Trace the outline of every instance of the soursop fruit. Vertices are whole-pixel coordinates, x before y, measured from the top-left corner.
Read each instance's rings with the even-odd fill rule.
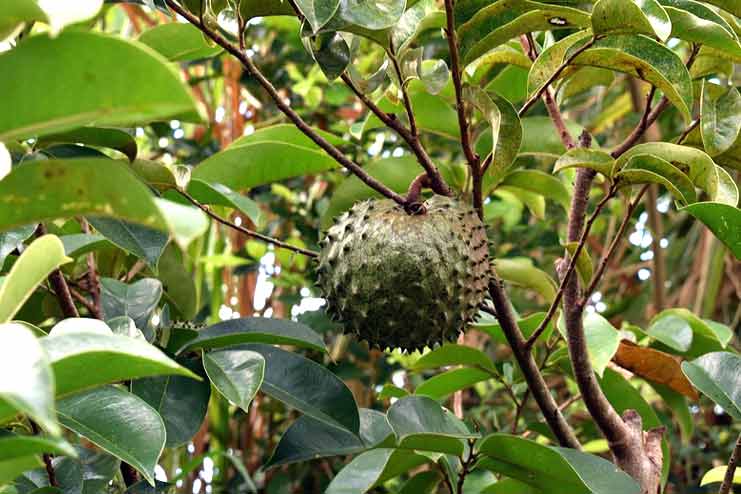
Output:
[[[424,202],[421,214],[408,214],[403,207],[390,200],[370,200],[358,203],[337,219],[321,242],[322,247],[318,269],[318,283],[327,301],[328,314],[343,325],[345,332],[354,334],[380,349],[397,348],[411,351],[455,339],[466,324],[473,321],[485,296],[490,276],[490,268],[485,227],[472,208],[451,198],[436,195]]]

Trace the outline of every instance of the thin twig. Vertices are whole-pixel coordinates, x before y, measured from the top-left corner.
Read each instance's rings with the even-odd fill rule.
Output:
[[[405,110],[406,111],[410,126],[410,131],[413,136],[418,137],[419,134],[413,109],[409,95],[404,82],[404,77],[402,72],[395,52],[392,45],[389,49],[389,58],[390,58],[400,86],[399,89],[402,94],[402,99]]]
[[[372,113],[378,117],[384,124],[395,131],[408,145],[417,158],[419,162],[433,182],[433,190],[437,193],[443,195],[451,195],[451,191],[447,185],[422,145],[418,135],[412,132],[401,123],[395,115],[387,113],[381,109],[365,94],[358,88],[347,74],[343,73],[340,77],[345,83]]]
[[[695,118],[691,123],[680,135],[677,139],[677,144],[681,144],[687,137],[700,123],[700,118]]]
[[[59,302],[62,312],[65,318],[75,318],[80,316],[72,298],[69,288],[61,270],[56,269],[50,273],[48,277],[50,283]],[[47,234],[47,228],[42,224],[40,224],[37,229],[37,236],[40,237]]]
[[[609,263],[610,258],[614,253],[629,223],[632,216],[642,197],[650,186],[648,184],[643,186],[636,197],[629,205],[625,215],[609,247],[600,260],[598,267],[583,295],[579,305],[586,305],[587,301],[598,285]]]
[[[564,61],[543,84],[523,105],[518,112],[518,117],[523,117],[524,115],[549,87],[560,75],[574,60],[579,55],[594,45],[598,38],[597,36],[594,36],[585,44],[574,52],[567,58]],[[538,56],[534,52],[534,46],[532,43],[528,42],[527,52],[529,57],[534,60]]]
[[[615,196],[616,191],[616,187],[611,187],[608,192],[597,205],[595,209],[588,219],[573,253],[569,257],[569,264],[562,278],[555,296],[544,318],[528,339],[526,343],[527,350],[530,350],[541,335],[545,330],[552,319],[558,307],[563,296],[564,290],[575,270],[580,255],[585,245],[592,227],[597,218],[609,200]]]
[[[736,469],[739,459],[741,456],[741,433],[737,439],[736,444],[728,463],[724,478],[719,491],[719,494],[729,494],[733,482]]]
[[[435,464],[439,470],[443,478],[443,480],[445,484],[448,489],[450,494],[456,494],[452,482],[444,468],[442,464],[438,461],[439,462],[435,462]]]
[[[101,315],[97,311],[95,305],[79,292],[73,288],[70,288],[70,292],[73,298],[83,305],[88,311],[91,315],[97,319],[101,319]]]
[[[172,0],[165,0],[166,4],[174,11],[200,30],[213,41],[238,59],[245,69],[260,85],[269,95],[281,112],[283,112],[296,127],[327,153],[331,157],[341,165],[357,176],[364,183],[384,196],[393,200],[402,206],[405,200],[401,195],[393,191],[384,184],[368,174],[362,167],[348,158],[336,147],[319,134],[306,123],[301,116],[292,109],[286,99],[280,95],[276,89],[257,67],[246,53],[231,43],[219,33],[212,30],[206,26],[202,20]]]
[[[58,483],[56,478],[56,474],[53,465],[52,460],[52,456],[48,453],[43,453],[42,456],[50,487],[58,487]],[[33,434],[38,436],[40,434],[40,430],[38,426],[34,421],[30,421],[30,423]]]
[[[319,257],[319,253],[314,251],[295,246],[282,241],[259,233],[236,224],[216,214],[207,206],[201,203],[185,191],[178,189],[178,192],[190,202],[203,211],[210,217],[220,223],[251,237],[258,239],[281,248],[302,254],[308,257],[315,258]]]
[[[463,494],[463,487],[466,477],[471,470],[472,465],[477,461],[478,455],[474,451],[474,446],[473,441],[469,441],[469,452],[468,456],[464,461],[462,457],[460,458],[461,466],[461,472],[459,473],[457,485],[457,494]]]
[[[87,275],[89,286],[88,292],[90,293],[92,300],[92,311],[90,306],[88,309],[95,318],[102,319],[102,311],[100,287],[96,266],[95,254],[91,252],[87,254],[87,263],[88,271]],[[80,219],[81,228],[84,233],[89,234],[90,230],[89,224],[85,218]]]

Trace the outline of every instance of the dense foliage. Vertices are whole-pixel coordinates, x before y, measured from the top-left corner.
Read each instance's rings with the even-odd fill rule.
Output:
[[[741,172],[740,9],[739,0],[144,0],[3,0],[0,9],[0,398],[0,493],[305,493],[596,494],[728,492],[740,481],[741,379],[738,332],[741,322],[741,218],[737,186]],[[485,225],[486,242],[474,216],[445,224],[450,231],[479,236],[473,250],[449,243],[456,266],[488,246],[491,274],[476,271],[452,289],[458,268],[435,256],[435,265],[420,268],[424,296],[401,305],[425,312],[407,324],[369,290],[370,281],[383,282],[387,300],[416,266],[398,264],[404,249],[384,252],[388,231],[371,242],[349,235],[359,248],[340,271],[328,269],[322,239],[337,217],[365,199],[382,198],[424,222],[424,199],[449,195],[476,211]],[[455,341],[412,352],[371,348],[337,320],[350,321],[389,344],[420,340],[431,308],[431,330]],[[470,308],[437,307],[436,289],[478,303]],[[365,216],[341,221],[337,237],[362,226]],[[336,303],[327,313],[322,286]],[[442,324],[449,314],[465,328]]]

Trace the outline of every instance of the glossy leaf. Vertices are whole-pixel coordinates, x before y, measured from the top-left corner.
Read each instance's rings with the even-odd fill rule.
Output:
[[[338,78],[345,70],[351,61],[350,49],[346,41],[338,32],[329,32],[321,33],[311,38],[305,38],[305,44],[307,44],[313,57],[328,80],[332,81]]]
[[[454,365],[461,365],[486,369],[494,369],[494,365],[491,359],[482,351],[472,347],[464,345],[451,343],[447,343],[420,357],[409,369],[415,371]]]
[[[577,260],[576,269],[578,275],[583,286],[588,286],[592,278],[593,272],[593,262],[591,257],[586,249],[582,249]],[[578,242],[568,242],[564,246],[572,257],[574,255],[578,246]]]
[[[201,426],[205,417],[211,392],[211,386],[207,380],[196,381],[187,377],[177,376],[159,376],[134,380],[131,384],[131,391],[154,409],[163,420],[166,431],[166,447],[179,447],[186,443],[194,436]],[[189,368],[193,373],[203,374],[203,369],[200,360],[180,360],[181,364]]]
[[[334,477],[325,491],[325,494],[364,494],[377,485],[388,479],[395,477],[411,469],[430,461],[427,457],[416,454],[411,451],[380,448],[365,452],[357,456]]]
[[[726,245],[737,259],[741,259],[741,212],[738,208],[725,204],[714,202],[698,202],[681,209],[702,222]]]
[[[508,343],[498,322],[494,317],[482,312],[482,315],[477,322],[472,325],[472,328],[486,333],[495,341],[502,344]],[[517,320],[517,324],[525,337],[530,337],[543,320],[545,316],[545,312],[538,312]],[[545,338],[552,332],[552,322],[550,322],[541,337]]]
[[[345,384],[338,377],[323,366],[301,356],[272,346],[259,344],[250,344],[239,348],[260,353],[266,360],[265,373],[261,391],[297,410],[305,414],[334,426],[346,429],[354,434],[359,434],[359,418],[357,406],[352,394]]]
[[[155,410],[137,396],[112,386],[108,386],[81,393],[61,400],[57,403],[60,422],[67,428],[79,434],[109,453],[128,463],[139,471],[150,483],[154,483],[154,470],[165,443],[165,425]]]
[[[257,317],[227,320],[216,324],[199,331],[198,336],[186,344],[178,353],[198,348],[217,348],[247,343],[264,343],[293,345],[308,348],[322,352],[326,351],[322,338],[310,328],[303,324],[289,320]]]
[[[741,55],[741,46],[731,26],[717,13],[703,3],[693,0],[659,0],[668,14],[672,24],[672,36],[681,39],[708,46],[722,51],[738,59]]]
[[[705,81],[702,88],[700,111],[701,119],[700,125],[702,139],[705,151],[711,156],[716,156],[728,150],[734,143],[738,137],[741,129],[741,95],[736,87],[720,87]]]
[[[73,326],[68,331],[55,332],[39,340],[48,355],[57,382],[56,391],[57,396],[65,396],[74,392],[105,384],[149,376],[165,374],[172,374],[184,376],[189,379],[198,378],[193,373],[169,358],[162,351],[145,341],[115,334],[81,329],[75,330],[74,326],[85,319],[71,319]],[[96,372],[88,372],[84,369],[96,369]]]
[[[258,204],[248,197],[232,190],[228,187],[217,183],[210,183],[197,179],[192,179],[188,185],[188,193],[200,202],[204,204],[225,206],[238,211],[244,214],[255,224],[259,224],[261,220],[261,213]]]
[[[222,48],[208,43],[204,35],[192,24],[173,22],[155,26],[145,31],[138,37],[138,41],[148,46],[170,61],[180,62],[212,57],[222,52]]]
[[[491,372],[469,367],[464,367],[446,371],[438,374],[426,380],[415,389],[415,395],[422,396],[427,396],[436,399],[442,399],[452,394],[457,391],[468,388],[479,382],[486,381],[493,378]]]
[[[683,204],[688,204],[696,202],[695,186],[686,174],[667,161],[652,155],[635,154],[613,177],[622,184],[628,185],[654,183],[662,185],[673,195],[676,200]]]
[[[82,127],[61,133],[47,135],[39,139],[36,144],[37,148],[42,148],[56,144],[74,144],[81,143],[89,146],[100,147],[117,150],[127,156],[130,161],[135,160],[138,150],[135,138],[130,134],[122,130],[113,128],[93,127]]]
[[[668,14],[657,0],[598,0],[593,7],[591,19],[593,32],[598,35],[604,34],[627,33],[644,34],[650,36],[657,36],[661,41],[666,41],[672,32],[672,24]]]
[[[495,433],[485,438],[479,445],[479,451],[486,457],[482,466],[503,474],[549,493],[558,494],[637,494],[641,492],[637,483],[613,464],[605,459],[571,449],[545,446],[534,441],[500,433]]]
[[[741,420],[741,358],[731,352],[712,352],[690,362],[686,361],[682,363],[682,370],[694,386],[720,406],[736,420]]]
[[[583,323],[587,341],[587,347],[594,370],[601,378],[608,364],[615,354],[618,348],[620,340],[620,333],[604,317],[596,313],[590,312],[584,318]]]
[[[162,295],[162,284],[159,280],[152,278],[143,278],[132,284],[127,284],[111,278],[102,278],[101,283],[101,297],[103,313],[107,319],[122,316],[131,317],[138,328],[143,329],[148,327],[149,319],[157,306]]]
[[[387,419],[396,436],[399,448],[442,452],[459,456],[463,453],[465,445],[464,440],[478,437],[478,434],[470,433],[465,425],[449,411],[441,406],[433,399],[423,396],[409,396],[398,400],[390,407],[387,413]]]
[[[338,0],[297,0],[296,4],[306,20],[310,25],[313,31],[316,32],[334,16],[341,2]]]
[[[233,349],[227,349],[203,353],[203,360],[204,368],[209,378],[219,392],[232,403],[238,406],[248,414],[249,406],[263,381],[265,368],[265,361],[261,354],[247,350]]]
[[[8,231],[0,232],[0,270],[2,270],[3,265],[8,255],[10,254],[20,246],[33,234],[36,229],[36,225],[26,225]]]
[[[715,323],[703,320],[686,309],[677,308],[664,310],[653,318],[646,332],[650,336],[656,339],[663,344],[689,357],[696,357],[708,352],[722,350],[729,342],[732,336],[732,332],[728,327]]]
[[[0,324],[0,408],[6,409],[9,413],[0,414],[0,419],[6,419],[9,414],[12,418],[14,411],[26,414],[51,434],[58,435],[60,430],[54,416],[54,400],[55,382],[48,358],[42,346],[32,332],[19,323]]]
[[[567,151],[555,163],[553,171],[556,173],[569,168],[586,168],[591,169],[607,177],[611,176],[612,171],[615,161],[610,154],[600,150],[577,147]]]
[[[24,472],[43,465],[41,459],[38,455],[30,455],[28,456],[23,456],[3,461],[0,461],[0,484],[7,484],[15,479]]]
[[[169,239],[167,234],[159,230],[113,218],[99,217],[87,217],[90,224],[101,234],[117,246],[145,261],[149,267],[156,271],[159,259]]]
[[[354,454],[377,446],[382,443],[393,434],[384,414],[375,410],[365,409],[360,409],[360,436],[355,435],[344,429],[340,429],[306,415],[299,417],[282,436],[275,450],[266,465],[267,468],[325,457]]]
[[[494,263],[494,267],[498,275],[504,280],[535,291],[541,295],[545,300],[550,301],[555,297],[557,286],[555,282],[548,274],[534,266],[532,260],[528,258],[511,258],[509,259],[496,259]]]
[[[158,279],[163,283],[164,297],[171,305],[173,312],[177,312],[177,317],[181,317],[186,320],[192,320],[196,315],[199,309],[198,304],[198,296],[193,273],[189,272],[183,254],[178,248],[171,244],[165,251],[159,263]]]
[[[589,13],[570,7],[532,1],[499,0],[494,2],[476,1],[461,2],[456,5],[455,17],[460,40],[460,46],[464,64],[468,64],[496,47],[521,34],[534,31],[546,31],[558,29],[572,29],[589,25]]]
[[[546,173],[536,170],[515,170],[506,175],[501,184],[524,189],[541,195],[556,202],[567,210],[570,202],[570,194],[562,182],[558,179]]]
[[[38,285],[46,279],[49,274],[60,266],[72,260],[65,256],[64,247],[59,238],[53,235],[45,235],[32,242],[15,263],[0,286],[0,323],[9,322],[32,294]]]
[[[4,111],[0,119],[0,141],[20,139],[59,132],[92,123],[99,125],[124,125],[176,117],[200,120],[194,99],[173,68],[169,67],[158,54],[137,44],[99,33],[69,30],[52,39],[45,35],[32,36],[13,50],[0,54],[0,72],[14,74],[13,81],[6,79],[0,80],[0,94],[4,95]],[[55,74],[53,78],[38,78],[37,73]],[[35,84],[14,84],[19,80],[34,80]],[[75,98],[69,98],[69,88],[75,88]]]
[[[370,30],[378,30],[388,28],[394,25],[400,18],[404,11],[406,3],[404,0],[344,0],[340,2],[339,15],[345,22]]]
[[[72,234],[59,237],[64,246],[65,254],[70,257],[74,258],[88,253],[94,251],[99,248],[110,244],[104,236],[97,234]]]

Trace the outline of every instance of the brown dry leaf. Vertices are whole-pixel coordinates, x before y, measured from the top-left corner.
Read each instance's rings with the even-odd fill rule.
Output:
[[[650,348],[639,346],[627,340],[622,340],[613,360],[616,364],[649,381],[665,385],[677,392],[693,400],[699,400],[699,394],[684,375],[681,369],[681,359],[667,353]]]

